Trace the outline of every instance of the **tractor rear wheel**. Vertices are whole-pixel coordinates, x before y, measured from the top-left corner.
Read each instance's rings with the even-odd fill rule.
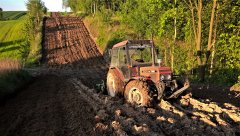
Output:
[[[113,72],[115,71],[111,69],[108,71],[107,78],[107,88],[108,94],[112,97],[114,97],[118,95],[123,95],[123,87],[124,85],[120,78]]]
[[[126,86],[125,89],[124,96],[127,101],[132,104],[136,104],[142,106],[150,106],[151,104],[151,99],[148,93],[149,89],[147,83],[142,81],[136,80],[132,80],[134,81],[130,81]]]

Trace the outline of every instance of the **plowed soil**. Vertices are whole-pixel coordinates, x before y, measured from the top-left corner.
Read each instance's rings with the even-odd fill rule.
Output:
[[[52,14],[52,17],[45,18],[44,25],[43,60],[44,65],[38,69],[28,70],[34,75],[34,81],[23,89],[14,97],[0,105],[0,135],[68,135],[147,135],[151,136],[156,135],[214,135],[218,136],[233,135],[240,135],[240,118],[239,99],[223,90],[218,91],[223,95],[207,95],[211,89],[198,86],[193,86],[191,90],[193,96],[188,94],[174,101],[168,101],[162,100],[160,104],[155,107],[148,108],[135,106],[125,103],[124,98],[112,98],[97,90],[100,85],[106,79],[107,65],[93,40],[91,38],[80,17],[61,17],[57,14]],[[214,94],[218,89],[212,88]],[[220,98],[225,100],[218,101]]]

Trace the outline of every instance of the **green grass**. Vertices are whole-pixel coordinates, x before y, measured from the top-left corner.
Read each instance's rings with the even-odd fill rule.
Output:
[[[12,95],[12,94],[16,93],[17,90],[22,87],[29,82],[31,78],[28,72],[21,70],[16,70],[18,71],[14,71],[3,73],[0,74],[0,100],[2,100],[8,96]]]
[[[130,39],[132,39],[132,31],[123,24],[119,23],[120,19],[115,16],[113,16],[109,22],[104,22],[101,16],[99,15],[94,16],[96,17],[88,16],[84,18],[84,22],[89,30],[92,36],[94,37],[95,41],[102,51],[105,52],[107,49],[112,48],[113,45],[123,40]]]
[[[3,11],[3,20],[17,20],[18,19],[27,13],[26,11]]]
[[[20,17],[16,20],[0,21],[0,56],[0,60],[3,59],[9,58],[18,59],[22,59],[21,56],[21,51],[20,53],[21,46],[24,42],[25,41],[24,39],[25,35],[23,33],[24,24],[26,19],[26,17],[25,15]],[[18,15],[18,12],[16,12],[15,17]],[[11,15],[12,17],[15,15]],[[13,13],[15,13],[14,11]]]

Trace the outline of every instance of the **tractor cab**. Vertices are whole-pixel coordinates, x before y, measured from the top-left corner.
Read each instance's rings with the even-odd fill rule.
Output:
[[[115,66],[122,64],[130,66],[144,65],[148,65],[149,66],[154,64],[155,62],[156,55],[154,46],[153,45],[152,41],[148,40],[138,40],[136,41],[124,41],[113,46],[112,53],[113,57],[112,55],[111,64],[113,64]]]
[[[170,77],[172,73],[170,68],[168,67],[162,67],[160,63],[161,63],[157,58],[158,51],[156,50],[154,45],[152,41],[150,40],[127,40],[129,41],[124,41],[114,45],[111,51],[112,55],[111,61],[110,68],[115,68],[119,69],[119,72],[124,76],[123,78],[125,82],[127,82],[131,79],[136,79],[141,78],[150,79],[156,82],[159,80],[171,80],[171,77]],[[162,77],[159,75],[162,74]]]

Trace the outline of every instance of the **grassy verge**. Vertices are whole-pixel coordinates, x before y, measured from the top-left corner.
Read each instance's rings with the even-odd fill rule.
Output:
[[[112,17],[110,21],[107,22],[103,20],[103,18],[99,15],[95,15],[94,17],[92,16],[87,16],[84,18],[84,22],[86,26],[90,32],[93,38],[97,44],[103,52],[107,52],[105,51],[110,48],[115,44],[123,40],[130,39],[132,39],[132,34],[133,34],[131,30],[127,29],[127,27],[119,22],[120,21],[118,17],[114,16]]]
[[[38,33],[37,33],[35,38],[30,41],[30,51],[28,56],[27,61],[25,66],[28,67],[35,67],[40,65],[40,61],[42,57],[42,45],[41,47],[42,39],[42,32],[41,34],[42,28],[42,24],[39,29],[40,29]]]
[[[0,63],[0,101],[1,101],[15,93],[18,89],[23,87],[24,86],[30,81],[31,77],[28,72],[25,71],[21,69],[21,66],[19,62],[15,60],[1,60]]]

